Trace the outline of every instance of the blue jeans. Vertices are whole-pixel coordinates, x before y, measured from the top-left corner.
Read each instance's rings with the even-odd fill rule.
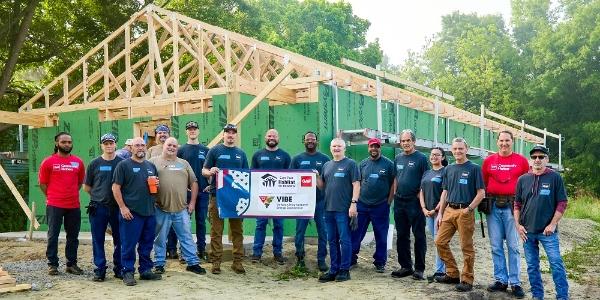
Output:
[[[269,219],[267,218],[256,218],[256,226],[254,238],[253,253],[254,256],[262,256],[263,252],[263,248],[265,240],[266,234],[266,229]],[[283,248],[283,225],[284,219],[271,219],[273,224],[273,240],[272,238],[273,254],[276,256],[281,256]]]
[[[389,226],[389,217],[390,205],[385,201],[376,205],[367,205],[360,201],[357,203],[358,219],[358,227],[355,231],[351,231],[352,247],[352,263],[356,263],[360,249],[361,243],[365,236],[370,223],[372,224],[376,245],[375,253],[373,255],[374,260],[373,264],[377,266],[385,266],[387,259],[387,238]]]
[[[318,237],[317,259],[320,263],[322,261],[324,262],[327,255],[327,235],[324,217],[325,207],[325,200],[317,200],[315,209],[314,220],[316,226]],[[296,226],[295,245],[296,251],[295,255],[298,257],[305,257],[305,235],[307,227],[309,223],[310,219],[296,219]]]
[[[398,261],[401,268],[412,269],[413,265],[411,255],[410,236],[411,228],[414,238],[414,269],[417,271],[425,271],[426,240],[425,231],[425,217],[422,212],[418,198],[402,199],[396,198],[394,204],[394,218],[397,234],[397,242],[396,244],[398,256]]]
[[[123,273],[133,273],[135,270],[134,266],[136,258],[136,245],[139,258],[139,265],[138,270],[140,274],[152,270],[153,264],[150,255],[152,248],[155,235],[156,220],[154,215],[150,216],[142,216],[132,211],[133,220],[125,220],[119,212],[119,228],[121,244],[121,260]]]
[[[523,244],[527,266],[527,270],[531,288],[532,296],[541,299],[544,297],[544,292],[540,269],[539,248],[539,244],[541,243],[546,253],[549,262],[556,291],[556,299],[569,299],[568,284],[566,270],[560,253],[558,231],[548,236],[543,235],[543,233],[527,233],[527,241]]]
[[[329,274],[336,274],[341,270],[349,270],[351,261],[352,249],[352,244],[350,234],[349,219],[348,212],[325,211],[325,220],[330,251],[330,267]]]
[[[206,222],[208,211],[208,202],[209,194],[204,192],[199,192],[196,203],[194,215],[195,217],[196,241],[197,251],[199,253],[206,253]],[[166,250],[169,251],[175,251],[177,244],[177,235],[172,227],[169,231]]]
[[[93,214],[89,214],[89,219],[91,230],[93,249],[93,261],[96,268],[93,273],[104,277],[107,268],[106,263],[107,263],[105,253],[105,234],[108,224],[110,224],[112,233],[113,243],[113,272],[118,275],[121,274],[121,244],[119,230],[119,217],[120,212],[117,207],[110,207],[101,204],[97,204]]]
[[[188,265],[190,266],[199,264],[199,259],[196,253],[196,247],[194,244],[190,226],[191,225],[190,218],[187,209],[177,212],[165,212],[158,208],[155,209],[156,223],[156,237],[154,241],[154,252],[155,266],[164,266],[166,263],[166,246],[168,233],[171,228],[174,230],[180,242],[183,257]]]
[[[521,284],[520,279],[520,261],[519,238],[516,228],[511,205],[503,208],[498,208],[493,204],[490,215],[486,215],[488,228],[488,233],[491,246],[494,271],[494,277],[496,281],[513,286]],[[504,252],[504,240],[506,240],[508,251],[508,271]]]
[[[436,221],[437,214],[436,214],[431,217],[426,217],[426,225],[429,231],[432,235],[434,242],[437,235],[438,230],[435,225],[436,225],[435,219]],[[437,249],[433,249],[435,250],[435,258],[436,266],[435,273],[445,273],[446,269],[444,262],[441,259],[438,254]]]
[[[74,208],[68,209],[47,205],[46,210],[46,214],[48,227],[47,236],[47,245],[46,256],[48,260],[48,265],[57,267],[59,266],[58,249],[58,242],[60,231],[64,221],[64,228],[66,235],[65,255],[67,260],[66,265],[71,266],[77,264],[77,254],[79,242],[78,238],[81,222],[81,213],[80,208]]]

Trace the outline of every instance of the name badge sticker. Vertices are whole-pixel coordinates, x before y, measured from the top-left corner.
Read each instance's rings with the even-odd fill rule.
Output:
[[[403,170],[404,169],[404,165],[397,165],[397,169],[399,170]]]
[[[462,179],[459,179],[459,184],[463,184],[464,185],[468,184],[468,180],[464,178],[460,178]]]
[[[336,172],[335,174],[334,172],[334,177],[338,177],[341,178],[345,177],[345,173],[340,172]]]
[[[109,166],[100,166],[99,169],[101,171],[110,171],[112,170],[112,166],[108,165]]]
[[[140,168],[139,167],[135,167],[132,169],[134,173],[136,173],[140,171]]]
[[[550,195],[550,190],[548,189],[541,189],[540,191],[540,195],[546,196]]]
[[[379,174],[373,173],[372,175],[371,173],[369,177],[371,178],[378,179],[379,178]]]

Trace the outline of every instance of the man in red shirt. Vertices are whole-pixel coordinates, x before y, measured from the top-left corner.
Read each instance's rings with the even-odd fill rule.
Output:
[[[47,238],[48,238],[46,254],[49,266],[48,275],[58,275],[59,260],[58,255],[58,239],[63,220],[66,234],[66,242],[65,255],[67,259],[66,272],[77,275],[84,273],[77,265],[78,234],[80,230],[81,218],[79,195],[79,191],[83,183],[85,173],[83,161],[77,156],[70,154],[72,147],[72,138],[69,133],[61,132],[54,137],[55,143],[54,154],[47,158],[41,163],[39,171],[39,185],[47,200],[46,215],[48,227]]]
[[[520,264],[519,237],[516,230],[512,207],[514,202],[515,189],[518,178],[529,171],[529,164],[526,158],[519,154],[513,152],[513,134],[508,131],[501,131],[497,140],[498,152],[489,156],[484,160],[482,169],[486,191],[486,196],[491,203],[491,209],[487,217],[489,238],[491,245],[495,281],[487,287],[488,291],[493,292],[506,291],[510,284],[513,296],[522,299],[525,295],[520,283]],[[508,269],[504,253],[504,240],[506,240],[508,251]]]

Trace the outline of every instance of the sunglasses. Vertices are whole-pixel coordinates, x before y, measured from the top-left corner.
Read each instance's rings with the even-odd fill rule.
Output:
[[[533,160],[537,160],[536,159],[542,160],[546,158],[546,155],[532,155],[529,157]]]

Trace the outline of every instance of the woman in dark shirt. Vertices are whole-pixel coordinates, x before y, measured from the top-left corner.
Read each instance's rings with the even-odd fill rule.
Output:
[[[434,240],[437,234],[437,229],[435,225],[435,221],[439,208],[440,197],[442,192],[442,175],[445,167],[448,163],[444,150],[440,147],[435,147],[431,149],[429,160],[432,166],[432,169],[426,171],[423,175],[421,182],[421,189],[419,195],[421,205],[423,214],[426,216],[426,224]],[[434,276],[441,276],[445,274],[445,266],[435,250],[436,270],[433,276],[427,277],[431,282]]]

